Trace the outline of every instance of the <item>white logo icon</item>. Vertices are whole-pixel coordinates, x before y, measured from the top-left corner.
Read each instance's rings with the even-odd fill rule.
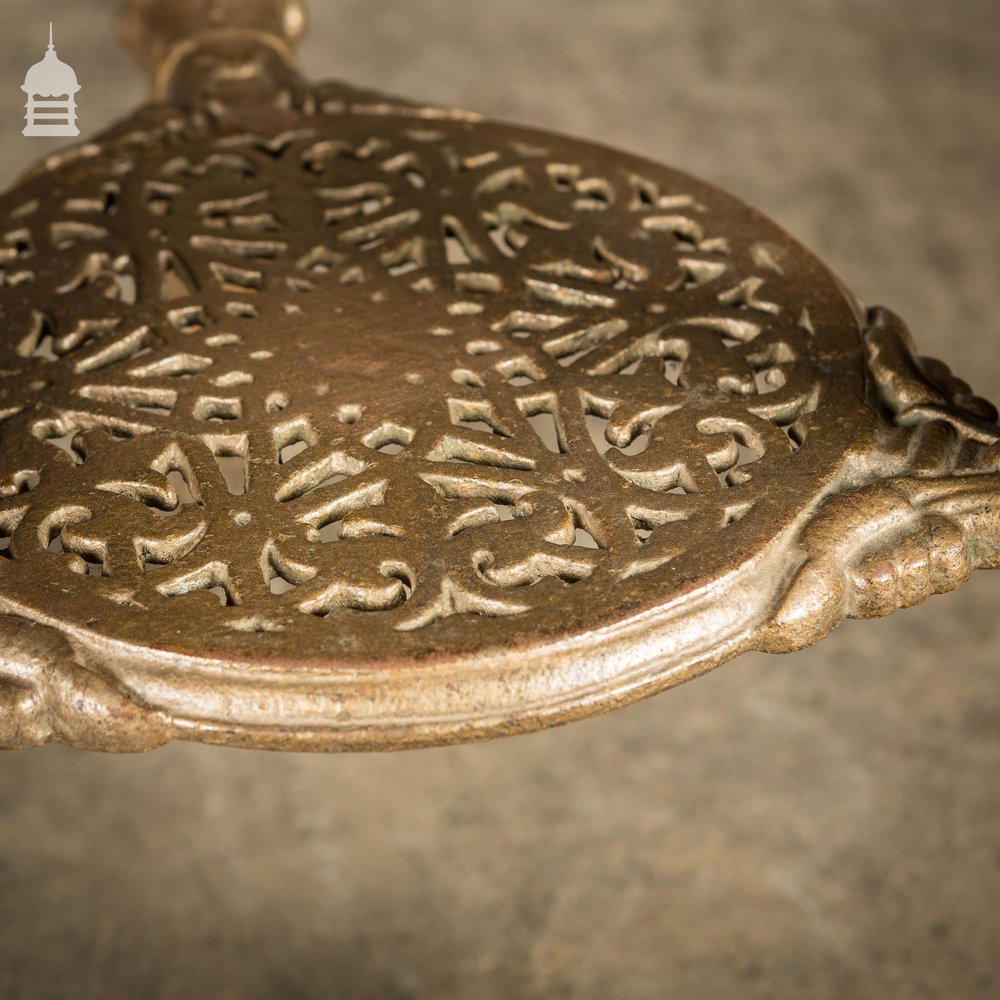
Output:
[[[43,59],[29,68],[21,89],[28,95],[26,106],[26,125],[21,134],[28,136],[79,136],[76,120],[75,94],[81,89],[73,69],[57,57],[52,38],[52,25],[50,21],[48,48]]]

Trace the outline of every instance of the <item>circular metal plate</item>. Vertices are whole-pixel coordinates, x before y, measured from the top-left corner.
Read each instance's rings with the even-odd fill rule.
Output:
[[[676,682],[756,645],[803,559],[793,544],[826,496],[865,477],[863,457],[889,432],[868,371],[862,312],[823,266],[770,221],[720,191],[670,169],[584,142],[329,87],[311,92],[304,108],[257,107],[243,115],[151,107],[95,143],[39,168],[0,200],[4,275],[0,304],[0,610],[55,630],[68,645],[68,657],[141,715],[117,728],[263,746],[406,746],[521,730],[611,707]]]

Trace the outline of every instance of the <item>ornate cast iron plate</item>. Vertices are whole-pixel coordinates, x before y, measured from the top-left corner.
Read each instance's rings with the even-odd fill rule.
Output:
[[[998,415],[939,363],[915,358],[906,330],[890,312],[864,309],[814,257],[761,214],[686,175],[597,145],[298,77],[284,47],[299,30],[295,6],[222,4],[228,31],[208,30],[198,5],[135,3],[127,27],[134,45],[158,73],[161,98],[92,142],[42,162],[0,200],[0,633],[0,742],[15,747],[56,740],[98,749],[145,749],[175,738],[286,749],[400,748],[520,732],[612,708],[690,678],[746,650],[787,651],[813,643],[847,616],[876,616],[950,589],[997,559]]]

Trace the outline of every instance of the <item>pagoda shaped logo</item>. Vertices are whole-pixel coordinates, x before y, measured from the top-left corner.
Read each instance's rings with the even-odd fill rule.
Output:
[[[58,58],[52,39],[52,25],[50,21],[48,47],[43,59],[29,68],[21,89],[27,94],[26,113],[26,123],[22,134],[29,136],[78,136],[75,96],[81,88],[73,69]]]

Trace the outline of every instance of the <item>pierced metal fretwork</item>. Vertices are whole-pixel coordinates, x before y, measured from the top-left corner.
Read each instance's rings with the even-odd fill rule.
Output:
[[[767,219],[707,185],[661,166],[582,142],[328,84],[311,87],[296,76],[285,47],[297,32],[296,8],[276,3],[232,7],[233,31],[201,31],[197,6],[134,3],[129,32],[154,69],[162,97],[91,143],[43,162],[0,200],[0,630],[8,641],[0,669],[0,741],[19,746],[52,739],[108,749],[145,748],[175,737],[273,747],[402,747],[525,730],[616,705],[690,677],[746,649],[787,650],[815,641],[845,617],[880,614],[958,585],[974,567],[996,562],[997,414],[938,363],[916,360],[904,328],[889,312],[863,309],[816,260]]]

